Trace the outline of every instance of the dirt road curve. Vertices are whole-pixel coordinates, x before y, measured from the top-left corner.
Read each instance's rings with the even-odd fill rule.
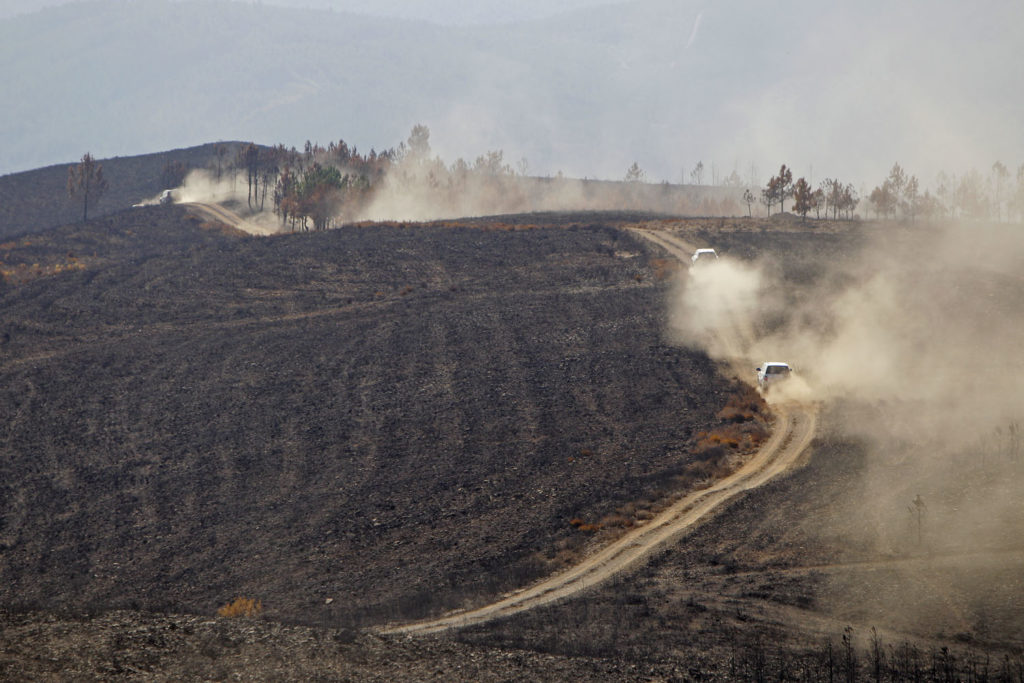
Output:
[[[493,603],[476,609],[453,613],[437,619],[383,628],[381,632],[391,634],[426,634],[483,623],[551,603],[591,587],[634,565],[662,544],[676,539],[707,514],[740,492],[759,486],[791,467],[811,442],[816,429],[817,413],[815,406],[796,404],[774,405],[776,420],[771,438],[741,469],[709,488],[690,494],[641,527],[636,528],[574,567]],[[672,234],[646,230],[635,230],[637,234],[660,246],[687,264],[694,248]],[[719,331],[723,336],[734,337],[732,347],[743,347],[744,324],[733,329]],[[750,367],[749,359],[728,359],[734,367]]]
[[[742,469],[708,489],[688,495],[645,525],[635,529],[574,567],[496,602],[477,609],[448,615],[439,619],[385,628],[381,632],[393,634],[425,634],[482,623],[541,606],[572,595],[605,580],[632,566],[662,544],[679,536],[704,516],[739,492],[759,486],[788,468],[809,444],[815,432],[816,416],[814,411],[793,410],[783,406],[777,412],[777,423],[771,439]]]

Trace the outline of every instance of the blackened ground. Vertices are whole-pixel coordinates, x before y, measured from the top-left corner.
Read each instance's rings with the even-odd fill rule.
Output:
[[[487,223],[492,232],[432,228],[291,237],[279,242],[235,238],[173,218],[184,246],[153,256],[115,224],[107,226],[130,259],[99,258],[75,279],[43,278],[8,287],[3,302],[8,341],[2,352],[6,410],[21,409],[4,429],[4,462],[19,483],[5,479],[0,577],[19,581],[3,600],[40,610],[0,612],[0,678],[336,680],[1022,680],[1022,547],[1016,537],[996,534],[1020,521],[993,519],[970,547],[949,547],[943,523],[994,493],[1021,489],[1022,463],[997,452],[956,454],[947,466],[960,474],[954,489],[926,493],[932,516],[920,541],[906,507],[916,493],[912,435],[900,443],[872,443],[843,432],[852,413],[864,424],[885,419],[885,406],[826,405],[821,430],[804,463],[790,474],[744,495],[635,571],[564,603],[464,632],[422,639],[378,638],[350,627],[455,603],[463,586],[473,601],[502,585],[487,560],[529,545],[501,541],[522,518],[545,534],[537,563],[545,564],[551,551],[576,552],[582,535],[560,536],[564,513],[594,521],[612,505],[650,487],[677,482],[650,452],[651,469],[609,482],[603,470],[619,466],[602,445],[578,437],[629,416],[599,384],[619,377],[597,360],[627,361],[614,348],[648,347],[628,369],[638,403],[630,424],[621,433],[646,440],[714,408],[688,391],[716,396],[728,387],[691,351],[665,348],[655,331],[666,284],[656,278],[665,255],[603,225],[603,217],[575,216],[560,230],[510,232],[493,228],[533,225],[507,217]],[[493,329],[481,345],[506,359],[472,381],[506,388],[488,392],[464,383],[445,416],[462,421],[464,444],[501,453],[516,476],[502,463],[482,474],[440,453],[412,484],[378,462],[398,447],[355,450],[370,469],[339,469],[372,510],[354,512],[364,549],[324,558],[321,573],[304,548],[345,548],[319,507],[280,492],[321,485],[310,469],[336,466],[336,451],[276,460],[264,452],[252,464],[223,444],[250,443],[249,431],[272,438],[271,428],[220,407],[248,405],[250,415],[278,414],[259,407],[263,386],[280,386],[294,412],[290,429],[302,442],[329,443],[301,430],[319,414],[303,397],[343,395],[317,422],[323,431],[357,397],[384,408],[360,413],[388,416],[392,399],[376,385],[400,373],[325,360],[337,347],[364,359],[373,355],[352,343],[278,344],[274,358],[290,352],[303,361],[273,360],[258,349],[289,324],[312,339],[334,340],[319,323],[345,328],[348,319],[363,320],[362,335],[382,346],[472,337],[469,329]],[[853,223],[823,224],[783,218],[770,221],[702,219],[656,222],[734,257],[773,260],[794,298],[844,285],[824,263],[854,263],[865,229]],[[26,422],[60,415],[41,396],[93,417],[93,432],[73,432],[102,465],[101,433],[124,462],[92,467],[121,477],[94,489],[76,480],[78,468],[59,465],[75,449]],[[650,322],[626,317],[638,341],[626,340],[599,311],[588,314],[599,335],[585,336],[584,313],[599,304],[567,304],[555,315],[521,306],[462,308],[458,301],[522,302],[547,290],[574,302],[634,296],[633,306],[653,306]],[[503,396],[555,380],[528,372],[535,365],[588,389],[559,392],[558,435],[522,431],[536,399],[514,401],[499,428],[481,402],[507,407]],[[150,400],[144,410],[120,395],[141,395],[129,373],[112,387],[100,372],[60,358],[110,358],[109,368],[143,368],[186,354],[199,355],[179,367],[205,369],[201,380],[145,371],[171,401]],[[84,598],[66,585],[78,574],[47,559],[51,549],[70,564],[94,546],[120,553],[106,535],[128,523],[121,537],[144,568],[103,579],[99,560],[80,581]],[[384,597],[368,582],[370,599],[338,608],[341,581],[358,581],[361,570],[401,587],[411,577],[455,576],[439,599],[422,591]],[[1019,280],[982,275],[977,288],[1005,315],[1020,318]],[[531,335],[555,345],[549,326],[563,336],[559,362],[531,352],[529,363],[492,340],[500,334],[519,345]],[[265,611],[258,619],[213,618],[212,609],[238,593],[264,599]],[[115,449],[132,438],[175,454],[161,467]],[[95,281],[128,285],[116,308],[77,293]],[[423,393],[439,404],[435,363],[409,366],[400,353],[389,355],[403,375],[434,377]],[[386,525],[396,519],[460,544],[414,539],[389,554],[387,542],[411,538]],[[209,577],[230,576],[221,588],[204,589],[177,566],[182,548]],[[441,510],[437,530],[377,503],[412,497],[408,510]],[[879,475],[891,484],[893,508],[864,506]],[[542,455],[553,444],[575,450],[548,480]],[[559,510],[535,490],[542,487],[584,500],[577,511]],[[286,390],[290,368],[310,363],[331,369]],[[660,390],[681,392],[675,412],[662,411],[653,379],[678,382]],[[392,245],[390,263],[354,271],[336,264],[376,262],[376,245]],[[315,595],[302,615],[286,614],[279,597]],[[350,433],[387,444],[386,430],[345,421]],[[104,516],[121,489],[140,499],[109,521]],[[84,398],[67,373],[99,383],[102,398]],[[463,342],[452,373],[485,354]],[[253,353],[273,371],[246,368],[235,356]],[[405,331],[410,306],[432,322]],[[206,444],[213,453],[176,450],[179,439]],[[312,575],[343,577],[316,594]],[[49,263],[62,254],[57,244],[31,256]],[[467,508],[497,525],[496,542],[480,537],[490,532]],[[485,493],[499,497],[496,513],[474,503]],[[500,432],[537,462],[503,449]],[[29,508],[42,504],[64,517],[49,521]],[[24,442],[48,457],[34,459],[11,445]],[[513,307],[525,318],[475,327],[473,321],[503,321]],[[444,476],[457,477],[463,493],[436,483]],[[212,533],[201,524],[226,524],[233,535]],[[399,495],[368,485],[373,476],[393,487]],[[20,525],[36,534],[67,533],[57,540],[34,539]],[[41,374],[69,387],[52,394]],[[187,416],[179,423],[152,421],[163,414]],[[401,450],[403,463],[418,461],[410,445]],[[318,505],[345,505],[323,492]],[[108,611],[133,599],[141,609]],[[285,625],[279,616],[323,626]],[[272,577],[231,587],[243,576]],[[560,363],[572,357],[594,358],[583,365]],[[194,614],[154,614],[160,606]],[[347,569],[339,558],[354,558],[361,569]],[[463,323],[447,320],[448,311],[462,311]],[[608,357],[589,350],[608,341]],[[289,281],[305,272],[308,289]],[[461,253],[460,267],[440,255]],[[165,503],[152,512],[152,491]],[[508,575],[529,576],[528,563]],[[73,323],[99,316],[104,325]],[[155,208],[149,225],[164,225]],[[149,483],[128,478],[149,471]],[[293,576],[300,589],[280,586]]]
[[[693,680],[931,680],[1017,680],[1024,674],[1022,596],[1019,573],[1024,551],[1013,538],[999,545],[940,550],[941,529],[926,532],[924,544],[918,543],[915,530],[902,519],[886,530],[864,512],[861,502],[870,494],[868,445],[842,436],[837,421],[849,405],[830,410],[807,463],[792,474],[743,495],[679,543],[652,557],[646,566],[575,599],[455,634],[457,642],[501,651],[512,649],[551,656],[629,662],[653,676],[685,670]],[[880,535],[898,535],[902,548],[897,552],[883,550]],[[964,485],[969,491],[980,483],[968,473]],[[1024,474],[1016,466],[1015,486],[1024,481]]]
[[[682,471],[695,433],[713,424],[730,388],[703,353],[670,346],[663,337],[667,280],[656,278],[642,245],[598,216],[569,227],[367,227],[262,239],[234,236],[191,218],[180,207],[153,207],[33,236],[8,246],[4,261],[37,263],[3,294],[0,409],[2,523],[0,527],[0,601],[19,609],[149,609],[209,614],[239,594],[262,600],[266,617],[313,624],[364,624],[419,616],[495,595],[552,570],[582,550],[590,535],[569,523],[576,518],[595,523],[620,505],[663,495]]]

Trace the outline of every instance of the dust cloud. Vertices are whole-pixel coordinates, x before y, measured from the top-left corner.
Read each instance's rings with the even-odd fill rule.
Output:
[[[679,343],[704,347],[712,357],[750,370],[766,359],[789,362],[803,377],[813,400],[835,399],[897,403],[913,406],[912,414],[899,416],[902,424],[926,427],[928,433],[941,432],[955,414],[955,422],[972,426],[944,439],[949,443],[962,442],[1024,413],[1024,274],[1024,244],[1017,225],[952,223],[940,226],[864,228],[871,233],[856,255],[820,254],[821,273],[811,282],[788,281],[780,269],[764,261],[747,262],[726,257],[690,269],[671,296],[670,335]]]
[[[476,161],[472,166],[460,161],[448,167],[438,158],[428,160],[406,159],[397,163],[363,190],[341,190],[332,201],[330,225],[367,221],[400,221],[421,222],[469,217],[542,212],[603,211],[639,211],[680,215],[731,216],[741,214],[740,187],[691,186],[551,177],[535,177],[518,172],[503,162],[501,152],[492,152]],[[236,212],[260,235],[291,230],[274,211],[272,186],[250,205],[248,184],[240,173],[226,172],[218,179],[210,170],[198,169],[190,172],[182,185],[172,191],[175,203],[219,204]],[[324,165],[337,167],[343,176],[358,178],[366,172],[325,161]],[[158,196],[146,203],[158,203]]]
[[[769,297],[763,285],[763,276],[759,265],[734,260],[724,257],[708,263],[699,263],[692,266],[684,277],[677,279],[677,286],[673,297],[675,304],[670,310],[670,333],[675,342],[688,346],[704,348],[714,358],[731,362],[736,366],[745,367],[744,359],[748,356],[752,339],[752,322],[763,308],[762,302]]]
[[[476,216],[539,212],[589,211],[617,211],[630,210],[671,214],[731,216],[740,214],[742,188],[663,185],[554,177],[535,177],[519,174],[506,167],[494,173],[476,170],[464,171],[454,164],[450,169],[437,162],[424,165],[403,164],[394,169],[374,188],[368,201],[344,218],[348,220],[399,221],[425,221]]]
[[[837,265],[829,286],[811,288],[787,311],[773,305],[774,314],[786,317],[782,326],[753,343],[753,354],[783,353],[803,371],[817,399],[845,399],[907,407],[890,411],[902,436],[908,433],[939,435],[946,446],[957,447],[1022,416],[1024,393],[1021,303],[1024,244],[1015,233],[1020,226],[955,223],[904,230],[882,230],[873,235],[856,259]],[[763,283],[763,289],[784,289],[787,283]]]
[[[768,396],[770,401],[819,401],[828,416],[829,441],[859,443],[864,449],[854,495],[839,498],[845,526],[821,533],[863,553],[868,547],[876,556],[950,552],[970,566],[976,553],[1017,549],[1024,526],[1024,507],[1020,504],[1024,467],[1021,426],[1024,421],[1024,245],[1020,225],[962,223],[902,225],[888,223],[863,226],[864,240],[850,253],[818,252],[815,276],[777,266],[779,258],[750,262],[724,258],[684,274],[670,301],[671,335],[677,342],[706,348],[710,356],[728,363],[741,378],[753,382],[753,368],[765,360],[790,362],[799,380]],[[915,525],[917,500],[926,512],[923,532]],[[820,457],[846,457],[840,451]]]
[[[188,173],[182,185],[172,191],[176,202],[187,203],[221,203],[235,201],[246,201],[246,185],[240,183],[237,175],[229,173],[223,173],[219,179],[214,172],[202,169],[195,169]]]
[[[251,234],[264,236],[279,233],[283,229],[279,218],[271,211],[260,211],[249,208],[249,191],[246,182],[233,173],[223,173],[219,178],[211,171],[203,169],[195,169],[188,173],[182,185],[171,191],[175,203],[219,204],[236,213],[240,220],[233,226]],[[263,203],[272,202],[270,189]]]
[[[901,570],[897,578],[871,577],[867,585],[901,597],[875,604],[872,617],[986,634],[999,621],[1019,627],[1019,612],[1010,607],[1022,597],[1009,586],[1000,587],[1006,607],[992,604],[993,583],[1003,582],[1007,571],[1019,574],[1020,537],[1024,529],[1024,459],[1020,431],[1024,416],[1024,249],[1019,226],[955,223],[903,229],[883,225],[857,256],[839,266],[832,287],[806,292],[785,324],[756,343],[754,348],[782,348],[804,371],[816,399],[822,400],[831,418],[833,435],[863,448],[856,474],[834,501],[835,518],[806,522],[820,539],[835,539],[843,551],[872,559],[913,556],[952,558],[941,572],[956,579],[941,590],[915,593],[906,589],[936,582],[932,562]],[[826,588],[837,605],[850,604],[857,588],[839,581]],[[848,458],[855,452],[837,448],[819,457]]]

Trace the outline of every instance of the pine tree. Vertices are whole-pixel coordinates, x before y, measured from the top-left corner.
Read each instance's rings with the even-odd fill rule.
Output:
[[[69,197],[73,198],[77,195],[82,198],[83,212],[83,222],[87,221],[90,200],[96,202],[108,188],[107,182],[103,175],[102,165],[96,162],[88,151],[82,158],[79,164],[69,167],[67,187]]]
[[[810,186],[802,176],[796,182],[793,189],[794,206],[793,208],[794,212],[800,215],[804,219],[813,206],[814,194]]]

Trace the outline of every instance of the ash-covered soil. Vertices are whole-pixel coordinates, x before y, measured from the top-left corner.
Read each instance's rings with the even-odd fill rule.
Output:
[[[883,680],[988,680],[1015,680],[1024,673],[1021,568],[1024,552],[1012,538],[997,547],[941,548],[941,529],[931,530],[922,545],[917,542],[916,529],[901,516],[896,523],[867,516],[861,504],[870,493],[867,445],[836,431],[839,413],[831,410],[805,465],[789,475],[743,495],[677,544],[664,549],[637,571],[591,590],[579,598],[452,635],[458,642],[501,650],[520,649],[549,655],[632,662],[656,677],[667,671],[687,672],[680,680],[875,680],[876,664]],[[896,536],[901,548],[895,553],[885,545],[886,535]]]
[[[395,640],[343,630],[290,625],[264,620],[230,619],[117,611],[94,617],[58,617],[40,613],[12,615],[0,613],[3,641],[0,651],[0,677],[4,680],[60,681],[75,680],[219,681],[232,680],[309,682],[314,681],[475,681],[488,682],[517,681],[649,681],[653,675],[663,680],[683,679],[683,669],[671,666],[640,664],[619,658],[556,655],[528,650],[474,646],[441,638]]]
[[[359,628],[485,599],[586,552],[587,535],[569,520],[591,520],[672,489],[696,433],[711,426],[731,387],[703,354],[665,343],[665,298],[671,292],[661,252],[614,227],[650,216],[505,217],[453,227],[374,227],[267,239],[239,238],[190,221],[175,209],[153,208],[10,250],[42,265],[3,293],[2,371],[4,378],[3,495],[0,676],[11,678],[346,680],[1018,680],[1024,673],[1020,544],[1013,509],[955,536],[949,531],[988,498],[1020,489],[1022,468],[999,449],[948,454],[942,468],[958,472],[955,482],[930,480],[916,467],[920,438],[882,441],[850,433],[849,424],[886,424],[893,405],[841,401],[826,405],[821,433],[798,470],[738,498],[638,569],[563,603],[461,632],[419,639],[377,637]],[[653,221],[732,257],[758,261],[779,280],[781,301],[795,303],[849,286],[874,225],[802,223],[786,219]],[[977,272],[940,296],[962,305],[979,293],[999,316],[1020,316],[1019,278]],[[263,600],[264,614],[254,619],[214,618],[215,609],[238,594]],[[907,506],[922,489],[930,506],[922,531]],[[46,270],[72,250],[82,266]],[[786,321],[761,320],[759,330],[774,331]]]
[[[495,595],[573,560],[591,536],[570,521],[596,522],[625,503],[650,504],[671,488],[696,433],[714,423],[731,387],[700,352],[670,346],[664,339],[666,280],[655,277],[643,245],[600,220],[567,228],[369,227],[262,239],[231,236],[187,217],[183,209],[158,206],[25,238],[7,249],[4,262],[70,263],[60,271],[41,266],[4,292],[0,355],[3,454],[0,600],[13,609],[71,610],[142,609],[210,614],[239,594],[263,601],[265,617],[309,624],[348,625],[417,617]]]

